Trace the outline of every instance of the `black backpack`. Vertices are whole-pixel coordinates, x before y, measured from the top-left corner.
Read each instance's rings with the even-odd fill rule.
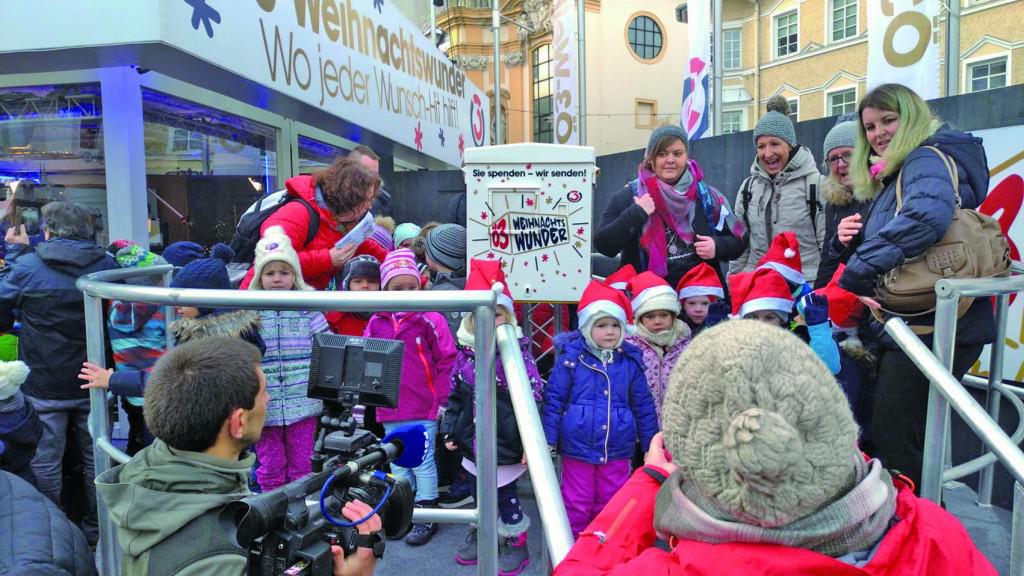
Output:
[[[288,190],[281,190],[260,198],[243,213],[236,227],[230,246],[234,252],[233,263],[251,264],[255,256],[255,247],[261,237],[261,229],[264,222],[278,210],[290,202],[299,202],[306,208],[309,215],[309,225],[303,248],[314,239],[318,232],[320,223],[320,219],[318,211],[304,199],[288,194]]]

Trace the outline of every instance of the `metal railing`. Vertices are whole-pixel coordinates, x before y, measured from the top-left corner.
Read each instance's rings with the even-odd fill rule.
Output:
[[[106,324],[103,312],[103,299],[159,304],[167,307],[186,306],[264,310],[295,310],[376,312],[381,311],[471,311],[475,317],[476,385],[477,507],[469,510],[415,509],[413,518],[420,522],[478,523],[478,542],[479,574],[497,575],[498,536],[495,371],[495,293],[490,291],[426,292],[337,292],[206,290],[114,284],[128,278],[161,276],[168,285],[172,268],[168,265],[143,269],[124,269],[99,272],[81,277],[75,285],[84,293],[84,301],[88,360],[105,367],[105,338]],[[517,353],[502,355],[510,390],[513,396],[531,472],[552,557],[560,562],[572,540],[546,448],[538,445],[539,418],[521,356]],[[124,462],[130,458],[110,442],[106,394],[101,389],[91,389],[89,427],[94,442],[93,451],[96,477],[112,467],[111,461]],[[121,566],[119,546],[103,500],[97,496],[97,510],[100,530],[99,555],[101,573],[119,575]]]
[[[941,280],[936,283],[937,302],[933,340],[933,352],[929,350],[913,331],[900,319],[888,320],[885,330],[930,381],[921,478],[921,496],[938,503],[942,501],[943,483],[959,479],[979,471],[978,505],[990,505],[996,461],[1000,462],[1015,480],[1010,543],[1010,573],[1024,573],[1024,453],[1018,445],[1024,436],[1024,389],[1003,383],[1003,362],[1010,295],[1024,290],[1024,275],[1002,278]],[[996,339],[991,347],[988,379],[967,375],[962,384],[952,374],[956,337],[958,304],[961,297],[986,298],[996,297]],[[951,409],[956,411],[983,444],[983,455],[951,468]],[[1018,414],[1018,425],[1011,437],[998,424],[1001,398],[1006,398]],[[982,407],[966,389],[964,384],[986,390],[986,407]]]

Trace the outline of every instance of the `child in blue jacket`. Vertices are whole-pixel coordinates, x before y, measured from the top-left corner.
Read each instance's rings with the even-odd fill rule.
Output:
[[[578,536],[629,477],[630,461],[639,441],[645,448],[659,428],[653,399],[646,381],[642,352],[635,346],[623,341],[625,330],[632,319],[631,304],[624,294],[595,279],[586,287],[579,304],[579,330],[560,335],[554,339],[557,355],[552,375],[545,388],[543,423],[548,444],[562,455],[562,493],[574,537]]]

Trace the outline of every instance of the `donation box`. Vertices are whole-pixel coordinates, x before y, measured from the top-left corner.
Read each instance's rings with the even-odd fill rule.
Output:
[[[591,264],[592,208],[595,155],[594,148],[547,144],[524,143],[468,149],[465,152],[464,172],[467,191],[467,257],[501,261],[513,300],[527,302],[577,302],[590,279]]]

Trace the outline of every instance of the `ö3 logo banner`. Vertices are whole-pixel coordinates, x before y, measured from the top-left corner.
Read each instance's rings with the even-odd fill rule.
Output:
[[[471,131],[474,144],[479,147],[484,145],[486,124],[485,119],[485,114],[479,94],[474,94],[471,101],[470,112]]]

